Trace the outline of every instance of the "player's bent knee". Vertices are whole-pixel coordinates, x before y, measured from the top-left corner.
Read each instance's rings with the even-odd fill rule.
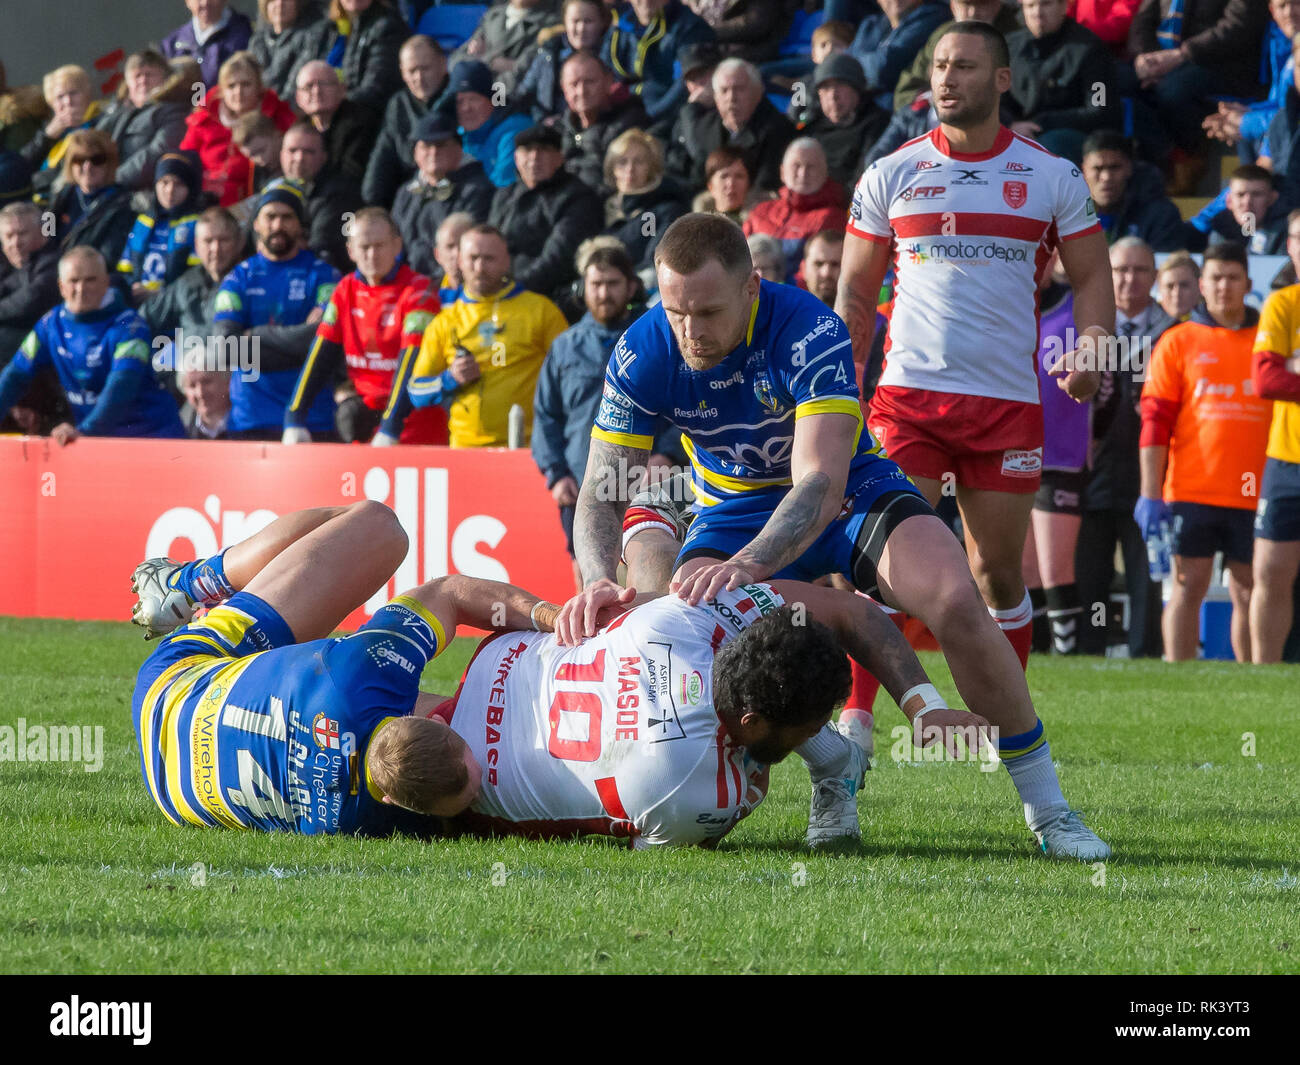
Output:
[[[363,533],[366,540],[368,554],[378,555],[382,552],[396,556],[395,564],[405,557],[409,544],[407,535],[395,513],[385,504],[372,500],[365,500],[352,505],[349,516],[362,523]]]

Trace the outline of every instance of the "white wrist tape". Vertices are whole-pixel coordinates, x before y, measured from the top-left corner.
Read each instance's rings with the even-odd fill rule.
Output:
[[[920,696],[923,701],[923,708],[910,719],[914,727],[931,709],[947,709],[947,703],[932,683],[925,683],[917,685],[905,692],[899,701],[900,710],[915,696]]]

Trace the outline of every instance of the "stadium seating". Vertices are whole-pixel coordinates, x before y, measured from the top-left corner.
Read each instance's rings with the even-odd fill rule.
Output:
[[[420,18],[417,32],[435,39],[446,52],[450,52],[462,45],[473,33],[490,5],[482,4],[462,4],[454,3],[433,7]]]

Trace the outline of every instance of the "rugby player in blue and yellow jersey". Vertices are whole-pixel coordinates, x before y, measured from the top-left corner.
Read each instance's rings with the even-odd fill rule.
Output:
[[[573,643],[593,634],[597,612],[628,593],[615,582],[624,513],[638,483],[619,484],[619,472],[644,467],[652,441],[650,427],[661,414],[680,427],[693,470],[695,517],[675,559],[670,588],[692,605],[752,581],[840,574],[861,591],[922,620],[937,637],[968,707],[1001,729],[1001,753],[1025,805],[1026,819],[1048,855],[1093,860],[1110,852],[1064,801],[1016,656],[985,609],[959,544],[904,473],[886,457],[863,424],[849,331],[840,317],[804,290],[760,281],[740,228],[719,215],[690,214],[669,226],[654,255],[662,302],[627,329],[611,356],[575,520],[574,544],[587,588],[562,608],[555,629],[562,642]],[[855,797],[866,767],[866,722],[850,713],[841,733],[829,726],[798,749],[815,780],[808,839],[813,846],[859,835]],[[936,724],[946,722],[935,692]]]
[[[375,502],[348,506],[306,510],[283,516],[252,537],[209,559],[183,564],[155,558],[138,566],[132,583],[141,597],[132,618],[157,636],[189,618],[195,604],[215,604],[202,619],[185,624],[167,636],[140,669],[132,704],[145,782],[156,804],[173,823],[298,832],[380,834],[396,829],[429,830],[433,823],[419,815],[451,816],[465,809],[479,789],[479,772],[462,741],[441,722],[424,718],[442,699],[418,691],[424,665],[444,649],[458,622],[487,628],[496,621],[527,629],[538,598],[494,582],[475,582],[447,609],[434,583],[393,599],[353,635],[329,638],[347,615],[385,583],[407,552],[407,539],[391,510]],[[400,809],[388,794],[407,796]],[[390,730],[415,712],[419,719]]]

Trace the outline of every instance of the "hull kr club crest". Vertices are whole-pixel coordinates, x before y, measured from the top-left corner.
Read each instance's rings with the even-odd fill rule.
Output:
[[[1018,209],[1024,205],[1027,199],[1027,184],[1023,181],[1016,180],[1012,181],[1004,181],[1003,188],[1003,199],[1012,209]]]

